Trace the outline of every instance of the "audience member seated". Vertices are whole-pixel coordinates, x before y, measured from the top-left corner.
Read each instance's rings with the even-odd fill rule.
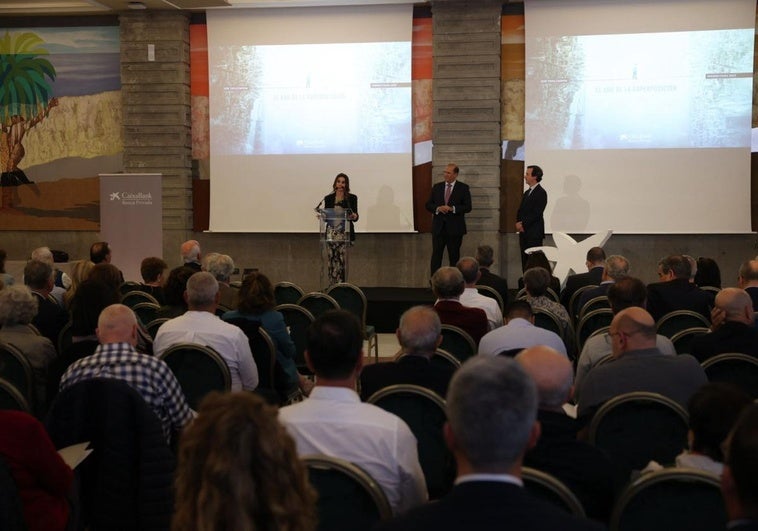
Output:
[[[577,440],[577,435],[581,428],[580,422],[566,414],[562,406],[572,398],[573,384],[573,368],[566,356],[546,346],[535,346],[521,352],[515,359],[532,378],[537,387],[539,401],[537,418],[541,426],[541,435],[536,445],[525,454],[524,465],[549,473],[565,483],[581,502],[588,517],[601,521],[608,521],[614,499],[614,466],[604,451],[586,442]]]
[[[416,439],[406,424],[400,418],[373,405],[361,402],[354,389],[363,364],[363,336],[360,322],[350,312],[335,310],[323,313],[309,328],[307,335],[306,360],[310,369],[317,375],[316,385],[309,398],[299,403],[281,408],[278,417],[295,440],[299,455],[322,453],[349,461],[361,467],[381,486],[396,515],[427,500],[426,482],[418,460]]]
[[[195,272],[201,271],[201,260],[202,256],[199,242],[196,240],[188,240],[181,244],[180,249],[180,253],[183,265],[190,268]]]
[[[524,271],[524,279],[527,295],[526,299],[532,307],[533,311],[540,310],[547,310],[557,317],[564,331],[564,337],[571,339],[571,324],[569,315],[566,309],[559,303],[554,301],[547,296],[547,290],[549,286],[550,279],[550,275],[549,271],[541,267],[535,267]]]
[[[491,272],[490,269],[494,262],[494,251],[492,247],[488,245],[482,245],[477,248],[476,259],[480,267],[480,277],[476,284],[490,287],[496,290],[500,295],[504,305],[507,306],[510,301],[510,294],[508,290],[507,280],[503,277]]]
[[[178,531],[221,530],[268,530],[313,531],[316,527],[316,494],[309,482],[305,465],[298,459],[293,440],[277,420],[277,410],[255,395],[248,393],[214,393],[207,396],[201,403],[197,417],[182,434],[179,447],[176,480],[176,504],[171,530]]]
[[[578,417],[589,418],[598,406],[616,396],[635,391],[655,392],[668,397],[685,407],[690,398],[707,380],[705,373],[695,358],[687,354],[672,356],[663,355],[656,345],[656,323],[648,312],[638,307],[631,307],[621,311],[614,316],[608,336],[612,343],[613,361],[594,368],[586,377],[582,384],[578,401]]]
[[[758,531],[758,404],[754,404],[748,406],[740,416],[734,428],[727,439],[725,453],[725,464],[721,478],[722,482],[722,491],[729,520],[727,527],[730,531]]]
[[[0,248],[0,280],[5,286],[9,286],[14,284],[14,277],[6,272],[5,268],[5,264],[7,257],[6,251]]]
[[[29,414],[20,411],[0,410],[0,454],[5,460],[15,481],[23,507],[23,514],[28,531],[63,531],[69,529],[68,524],[70,510],[67,497],[71,494],[74,475],[71,469],[61,458],[41,423]]]
[[[612,353],[611,340],[607,332],[588,338],[584,345],[577,364],[575,384],[575,398],[579,398],[583,381],[591,369],[601,360]],[[635,307],[645,308],[646,288],[642,281],[633,277],[628,277],[616,281],[608,290],[608,296],[612,311],[615,315],[626,308]],[[671,339],[656,333],[656,347],[662,354],[675,356],[677,354]]]
[[[184,294],[188,280],[196,271],[191,268],[184,266],[180,266],[170,271],[164,290],[165,303],[157,313],[157,318],[173,318],[184,314],[187,310],[187,304],[184,298]]]
[[[393,362],[379,363],[365,366],[360,375],[360,388],[361,398],[365,401],[374,393],[386,387],[397,384],[412,384],[427,388],[444,398],[451,378],[455,370],[452,365],[432,364],[431,359],[442,340],[440,318],[434,310],[425,306],[414,306],[402,314],[396,334],[403,354]]]
[[[723,322],[718,326],[714,323],[715,330],[710,333],[694,338],[691,345],[691,354],[701,362],[722,353],[744,353],[758,358],[758,330],[754,326],[752,301],[747,292],[739,288],[725,288],[716,295],[714,313],[723,311]]]
[[[54,285],[51,291],[53,298],[57,301],[59,305],[63,305],[63,296],[68,288],[70,287],[71,281],[68,275],[55,267],[54,257],[51,250],[47,247],[41,247],[32,251],[30,259],[43,262],[49,265],[53,269]]]
[[[137,320],[132,310],[122,304],[114,304],[103,310],[98,321],[97,336],[100,342],[93,355],[81,359],[72,364],[62,377],[60,387],[61,391],[81,381],[96,378],[113,378],[124,381],[137,391],[154,411],[163,424],[163,430],[168,442],[172,433],[178,433],[193,417],[193,412],[188,406],[178,381],[165,363],[157,358],[137,352],[134,347],[137,343]]]
[[[42,335],[46,337],[56,344],[60,331],[68,321],[68,313],[50,296],[54,282],[52,266],[42,261],[30,260],[24,268],[24,283],[30,288],[38,303],[38,311],[32,322]]]
[[[549,286],[557,296],[560,292],[560,279],[552,275],[553,268],[543,251],[536,251],[536,252],[529,254],[526,261],[524,272],[529,269],[536,267],[541,267],[550,272],[550,281]],[[525,286],[523,277],[518,279],[518,286],[519,290],[524,288]]]
[[[602,279],[606,257],[604,250],[600,247],[593,247],[587,251],[586,260],[587,272],[577,272],[573,275],[569,275],[566,280],[565,286],[560,295],[560,301],[564,308],[570,310],[569,303],[574,293],[581,287],[600,284]]]
[[[753,305],[754,312],[758,310],[758,260],[750,260],[741,264],[738,277],[738,287],[742,288],[750,295]]]
[[[112,251],[108,243],[109,242],[94,242],[90,248],[90,259],[95,265],[106,264],[111,264],[112,258]],[[122,272],[116,268],[119,278],[119,285],[124,282],[124,280]]]
[[[692,268],[688,260],[682,255],[672,255],[661,260],[658,265],[658,275],[661,281],[656,283],[652,283],[647,286],[647,309],[656,322],[667,313],[679,310],[689,310],[699,313],[710,321],[710,310],[713,305],[714,294],[700,289],[690,280]]]
[[[82,282],[88,278],[91,271],[94,266],[94,263],[88,260],[79,260],[72,263],[70,270],[71,285],[63,296],[64,304],[66,308],[70,311],[73,298]]]
[[[521,478],[521,468],[525,452],[534,447],[540,434],[540,426],[537,420],[537,392],[534,382],[516,362],[509,358],[476,356],[466,361],[453,378],[447,398],[448,422],[444,428],[445,439],[457,462],[458,477],[451,493],[438,501],[415,509],[403,516],[381,524],[376,528],[381,531],[427,531],[513,529],[524,530],[579,530],[602,529],[599,525],[573,516],[525,492]]]
[[[498,303],[495,299],[480,294],[476,288],[476,284],[480,276],[478,261],[471,257],[464,257],[457,262],[456,266],[463,275],[465,286],[464,291],[460,296],[459,300],[464,306],[483,309],[487,316],[489,330],[503,326],[503,319],[502,312]]]
[[[38,335],[28,326],[37,312],[38,302],[25,285],[13,285],[0,291],[0,342],[7,343],[17,348],[29,362],[34,374],[34,392],[33,401],[36,411],[40,412],[44,411],[47,376],[47,368],[56,355],[56,350],[53,344],[48,338]]]
[[[173,345],[180,343],[192,343],[209,346],[218,352],[228,365],[231,375],[231,390],[255,390],[259,381],[257,368],[250,349],[248,338],[240,328],[224,322],[216,315],[218,300],[218,283],[208,271],[193,274],[188,281],[185,296],[189,308],[186,313],[163,324],[159,329],[153,344],[155,354],[160,355]]]
[[[705,384],[692,396],[688,404],[689,423],[688,442],[689,447],[675,458],[675,467],[695,468],[718,476],[722,474],[724,457],[722,448],[725,441],[742,411],[752,402],[751,397],[733,385],[721,382]],[[653,461],[642,471],[645,472],[664,468],[660,464]]]
[[[312,384],[306,378],[298,374],[295,362],[295,345],[289,334],[283,315],[275,309],[276,304],[273,287],[267,276],[257,272],[253,272],[244,279],[239,291],[239,309],[227,312],[223,316],[223,321],[231,321],[235,319],[244,319],[260,325],[269,335],[273,341],[276,349],[276,363],[279,369],[275,371],[275,388],[284,400],[299,388],[308,393]]]
[[[583,291],[579,297],[579,302],[575,309],[580,310],[588,302],[593,299],[599,297],[606,296],[611,285],[619,280],[628,276],[630,266],[628,260],[624,257],[620,255],[611,255],[606,259],[600,284],[596,287]]]
[[[486,313],[481,308],[472,308],[464,306],[459,299],[465,288],[463,276],[457,268],[445,266],[438,269],[431,278],[432,290],[437,300],[434,304],[434,308],[443,324],[459,327],[469,334],[477,345],[480,340],[488,331],[488,323]]]
[[[238,304],[238,290],[230,286],[231,276],[234,270],[235,265],[231,257],[228,255],[216,253],[211,253],[203,258],[203,270],[210,272],[215,277],[219,284],[219,295],[220,297],[219,304],[225,308],[230,309],[236,309]]]
[[[478,354],[494,356],[502,352],[512,351],[538,345],[546,345],[567,356],[566,346],[558,335],[551,331],[535,326],[532,308],[529,302],[525,300],[516,300],[506,309],[505,326],[492,331],[486,334],[479,343]]]
[[[722,288],[720,269],[717,263],[714,259],[705,257],[699,257],[696,261],[696,272],[694,276],[694,283],[699,287],[713,287]]]
[[[147,257],[141,261],[140,271],[143,282],[139,289],[153,296],[158,302],[158,304],[162,306],[166,304],[164,292],[164,285],[167,279],[168,265],[164,260],[158,257]]]

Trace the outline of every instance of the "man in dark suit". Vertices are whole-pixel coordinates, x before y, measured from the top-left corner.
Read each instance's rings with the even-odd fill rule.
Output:
[[[482,309],[466,307],[458,301],[465,288],[465,283],[461,272],[456,267],[441,267],[432,275],[432,291],[437,299],[434,308],[443,324],[459,327],[469,334],[477,346],[481,338],[489,331],[486,313]]]
[[[661,281],[656,283],[652,283],[647,286],[647,309],[654,318],[656,322],[667,313],[678,310],[691,310],[699,313],[710,321],[710,313],[714,300],[714,294],[700,289],[694,283],[690,282],[691,272],[690,262],[683,255],[672,255],[661,260],[658,265],[658,275]]]
[[[729,520],[727,527],[730,531],[758,531],[758,461],[756,457],[758,453],[758,404],[752,404],[743,411],[726,442],[725,464],[721,479],[722,491]]]
[[[24,283],[30,288],[38,303],[38,311],[31,323],[39,330],[40,334],[49,339],[56,345],[58,340],[58,335],[69,319],[68,313],[50,296],[54,285],[54,275],[52,267],[47,263],[31,259],[24,268]]]
[[[509,358],[476,356],[468,360],[453,378],[447,397],[448,422],[444,426],[445,442],[456,458],[458,476],[453,490],[439,501],[413,509],[399,518],[384,523],[377,528],[384,531],[426,531],[471,530],[484,531],[505,529],[562,531],[600,529],[599,525],[572,516],[549,504],[531,496],[522,488],[521,469],[524,453],[536,443],[541,429],[537,420],[537,392],[535,384],[518,363]]]
[[[449,383],[454,371],[454,366],[432,364],[431,359],[442,340],[440,319],[436,312],[427,306],[414,306],[402,314],[396,334],[402,349],[402,355],[393,362],[372,364],[364,367],[360,376],[361,398],[365,401],[374,393],[388,386],[398,384],[410,384],[417,385],[430,389],[445,398]]]
[[[519,235],[522,263],[522,270],[525,270],[527,256],[524,251],[529,248],[542,245],[545,234],[543,213],[547,203],[547,193],[540,185],[543,175],[542,169],[534,164],[527,167],[524,179],[529,188],[523,195],[517,213],[516,230]]]
[[[716,295],[715,302],[715,308],[724,314],[724,321],[711,333],[694,338],[691,345],[690,353],[701,363],[710,358],[723,353],[742,353],[758,358],[758,331],[754,326],[752,301],[749,295],[743,290],[739,288],[725,288]]]
[[[433,250],[431,260],[431,275],[441,266],[444,249],[447,247],[449,263],[452,267],[457,263],[460,257],[460,248],[464,234],[466,234],[465,214],[472,210],[471,197],[468,185],[457,180],[459,172],[458,166],[452,163],[447,165],[444,174],[444,182],[437,183],[432,188],[431,194],[425,206],[428,211],[434,214],[432,228],[433,242]]]
[[[758,312],[758,260],[750,260],[743,263],[739,269],[738,282],[738,286],[746,291],[753,301],[753,310]]]
[[[508,306],[510,302],[507,281],[506,279],[490,271],[490,268],[494,262],[494,251],[492,247],[488,245],[482,245],[477,248],[476,259],[479,262],[481,275],[476,285],[482,285],[490,287],[496,290],[500,295],[503,302],[504,308]]]
[[[588,302],[594,298],[607,295],[609,289],[615,282],[628,276],[630,266],[628,260],[624,257],[620,255],[611,255],[606,260],[600,283],[597,287],[591,288],[584,291],[580,294],[578,303],[574,306],[578,311]]]
[[[593,247],[587,251],[586,260],[586,266],[589,271],[567,276],[565,287],[561,292],[560,299],[561,304],[571,313],[571,309],[569,305],[572,295],[580,288],[584,286],[595,286],[599,285],[602,279],[606,256],[604,250],[600,247]]]

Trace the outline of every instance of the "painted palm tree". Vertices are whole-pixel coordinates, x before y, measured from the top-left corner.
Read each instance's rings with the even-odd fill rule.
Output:
[[[51,98],[52,91],[51,82],[56,78],[56,72],[51,62],[42,56],[48,55],[48,51],[43,47],[44,41],[34,33],[28,32],[12,35],[7,31],[0,41],[0,165],[2,169],[0,180],[3,189],[1,209],[10,206],[10,187],[30,183],[25,174],[18,166],[25,154],[22,142],[27,131],[46,118],[51,110],[58,103],[56,98]]]

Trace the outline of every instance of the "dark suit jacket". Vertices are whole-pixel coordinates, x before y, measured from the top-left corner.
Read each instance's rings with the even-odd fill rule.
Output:
[[[61,330],[69,320],[68,312],[48,297],[44,297],[36,292],[32,292],[38,302],[38,311],[35,317],[33,318],[32,323],[40,332],[40,334],[52,341],[54,345],[57,345],[59,334]]]
[[[356,195],[352,194],[348,194],[347,200],[336,203],[336,194],[332,193],[324,197],[324,208],[335,208],[336,205],[346,209],[350,209],[354,214],[358,215],[358,200]],[[350,220],[350,240],[355,241],[354,222]]]
[[[577,308],[580,309],[588,302],[594,298],[602,296],[607,296],[609,288],[613,285],[613,282],[606,282],[608,283],[601,284],[594,288],[586,290],[580,295],[579,299],[579,303]]]
[[[480,267],[481,276],[476,285],[482,285],[491,287],[497,291],[501,296],[504,306],[509,305],[509,295],[507,281],[506,279],[489,271],[490,270],[484,267]]]
[[[395,362],[379,363],[365,366],[360,374],[361,392],[361,398],[365,401],[374,393],[386,387],[397,384],[411,384],[421,386],[431,390],[444,398],[446,395],[449,383],[454,371],[452,366],[432,364],[428,357],[421,355],[404,355]]]
[[[741,353],[753,356],[758,358],[758,330],[754,327],[733,321],[727,321],[713,332],[694,338],[691,344],[691,353],[700,363],[721,353]]]
[[[604,529],[599,524],[576,518],[547,503],[533,497],[516,485],[492,481],[476,481],[463,483],[454,487],[451,493],[437,502],[424,505],[410,511],[404,515],[384,523],[375,528],[380,531],[498,531],[506,530],[531,531],[564,531]]]
[[[750,296],[753,302],[753,307],[754,311],[758,311],[758,287],[748,287],[744,289]]]
[[[666,282],[651,283],[647,287],[647,309],[656,322],[667,313],[678,310],[690,310],[700,313],[710,321],[710,310],[714,304],[715,294],[700,289],[686,279],[674,279]]]
[[[436,208],[445,205],[444,197],[446,184],[444,181],[435,184],[432,188],[431,194],[425,206],[428,211],[434,214],[433,219],[432,230],[433,234],[439,234],[444,227],[448,235],[459,235],[466,234],[465,214],[470,212],[472,209],[471,197],[468,185],[460,181],[456,181],[447,204],[455,208],[455,213],[443,214],[435,214]]]
[[[434,305],[434,308],[438,314],[442,323],[458,327],[465,330],[473,339],[477,346],[482,336],[488,332],[488,324],[486,313],[482,309],[463,306],[460,302],[449,300],[441,300]]]
[[[570,311],[569,304],[572,295],[581,287],[591,285],[599,285],[602,279],[603,270],[604,270],[603,266],[596,266],[586,272],[575,274],[567,277],[565,286],[560,295],[560,303]]]
[[[517,213],[517,221],[521,221],[524,231],[522,235],[523,240],[529,242],[541,242],[533,245],[540,245],[545,235],[543,212],[547,204],[547,193],[538,182],[530,194],[524,193],[519,207]]]

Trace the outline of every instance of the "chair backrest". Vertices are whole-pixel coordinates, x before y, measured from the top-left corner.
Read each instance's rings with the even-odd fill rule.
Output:
[[[119,286],[119,291],[122,296],[130,292],[140,290],[142,286],[139,282],[131,281],[126,281]]]
[[[73,324],[72,321],[68,321],[61,329],[58,335],[56,347],[59,355],[66,351],[67,348],[71,346],[73,342],[72,337],[73,337],[72,328]]]
[[[671,336],[671,341],[678,355],[679,354],[691,353],[691,344],[694,339],[699,336],[710,332],[710,329],[706,327],[692,327],[680,331]]]
[[[541,328],[554,332],[566,343],[565,333],[564,328],[559,318],[552,312],[546,309],[540,308],[536,308],[533,310],[534,318],[534,325]]]
[[[22,393],[10,382],[0,377],[0,410],[12,410],[23,411],[27,413],[31,413],[29,403]]]
[[[314,317],[317,318],[326,311],[340,308],[339,303],[332,297],[324,293],[316,292],[312,292],[305,295],[298,300],[297,304],[309,310]]]
[[[558,295],[552,288],[548,287],[546,290],[545,296],[546,296],[550,299],[555,302],[560,302],[560,299]]]
[[[274,374],[276,362],[276,348],[270,336],[260,324],[260,322],[249,320],[242,317],[226,321],[240,328],[246,334],[258,371],[259,381],[257,389],[275,391],[275,378]]]
[[[417,385],[399,384],[383,388],[369,397],[367,401],[401,418],[409,427],[417,439],[419,461],[423,470],[430,499],[439,499],[448,493],[452,487],[455,477],[455,459],[445,443],[443,433],[443,426],[446,422],[445,403],[444,399],[429,389]]]
[[[600,296],[592,298],[588,301],[579,309],[577,317],[577,323],[586,315],[590,312],[597,309],[605,308],[611,309],[610,302],[607,296]]]
[[[279,282],[274,287],[274,292],[275,300],[277,305],[286,304],[296,304],[305,293],[299,286],[291,282]]]
[[[451,366],[455,369],[460,368],[462,362],[452,354],[444,349],[438,348],[435,352],[430,360],[432,364],[439,365]]]
[[[110,378],[96,378],[79,382],[61,391],[54,401],[46,419],[46,428],[57,449],[88,440],[93,451],[76,469],[79,480],[80,524],[82,529],[122,529],[146,531],[168,530],[173,509],[173,477],[175,469],[175,458],[168,445],[161,421],[140,394],[123,381]]]
[[[699,470],[683,468],[668,468],[643,475],[625,488],[618,498],[611,517],[611,531],[638,531],[711,530],[726,529],[727,515],[720,487],[720,479],[716,476]]]
[[[651,459],[664,465],[673,462],[675,457],[687,446],[688,415],[684,408],[674,401],[660,394],[645,392],[633,392],[618,396],[607,401],[597,411],[590,422],[589,435],[589,442],[606,451],[610,458],[623,470],[626,477],[633,470],[642,470]]]
[[[579,317],[580,319],[581,308],[578,304],[581,302],[582,294],[587,291],[599,287],[596,285],[586,285],[578,288],[572,295],[569,300],[569,305],[568,310],[571,318],[574,324],[578,323]]]
[[[717,294],[721,291],[721,288],[714,286],[698,286],[701,290]]]
[[[614,314],[610,308],[600,308],[591,311],[581,317],[576,330],[576,340],[578,349],[580,352],[587,339],[596,331],[605,327],[609,327],[613,319]]]
[[[505,304],[500,293],[495,289],[489,286],[481,285],[476,284],[475,287],[480,295],[486,296],[495,300],[498,304],[501,312],[505,312]]]
[[[196,410],[202,398],[211,391],[229,391],[231,387],[231,377],[229,367],[221,356],[212,347],[188,343],[180,343],[170,347],[159,356],[169,367],[176,377],[182,389],[188,404],[192,409]]]
[[[18,390],[25,399],[29,405],[32,405],[34,393],[34,383],[33,372],[30,363],[21,351],[11,344],[0,342],[0,378],[4,379]]]
[[[137,304],[141,302],[149,302],[154,304],[160,306],[159,302],[150,294],[142,291],[130,291],[123,295],[121,303],[132,308]]]
[[[378,483],[366,472],[358,466],[340,459],[324,455],[306,455],[301,457],[308,469],[309,481],[318,493],[317,511],[318,515],[318,531],[364,531],[372,528],[375,523],[392,517],[392,511],[386,496]]]
[[[532,495],[578,517],[585,518],[585,512],[581,503],[574,493],[561,481],[552,475],[529,467],[522,467],[522,478],[525,490]]]
[[[315,319],[312,313],[304,308],[295,304],[280,304],[275,309],[283,314],[283,316],[291,337],[295,345],[296,351],[295,363],[300,372],[308,372],[304,356],[304,352],[306,347],[307,330],[310,325]]]
[[[141,323],[149,323],[156,319],[157,314],[160,309],[160,305],[149,302],[140,302],[131,307],[132,309],[139,319]]]
[[[476,354],[476,345],[472,337],[462,329],[456,326],[443,324],[441,327],[442,342],[439,347],[447,351],[457,358],[461,362]]]
[[[521,300],[526,298],[527,296],[526,288],[524,287],[525,288],[521,288],[517,291],[515,299],[517,300]]]
[[[689,328],[700,327],[710,327],[710,322],[704,316],[697,312],[686,310],[677,310],[666,314],[661,317],[656,324],[658,334],[671,338],[678,332]]]
[[[366,322],[367,300],[364,293],[359,287],[347,282],[342,282],[333,285],[326,290],[326,294],[332,297],[337,303],[341,309],[346,310],[352,313],[358,318],[361,323],[362,329],[365,329]]]
[[[739,353],[723,353],[703,361],[702,366],[710,382],[725,382],[733,384],[741,388],[750,395],[754,399],[758,398],[758,361],[755,357]]]
[[[593,368],[602,365],[612,362],[615,359],[612,353],[609,353],[601,358],[594,364]]]
[[[156,337],[158,330],[162,324],[170,320],[170,318],[165,317],[163,318],[158,318],[153,320],[149,322],[145,325],[146,329],[153,339]]]

